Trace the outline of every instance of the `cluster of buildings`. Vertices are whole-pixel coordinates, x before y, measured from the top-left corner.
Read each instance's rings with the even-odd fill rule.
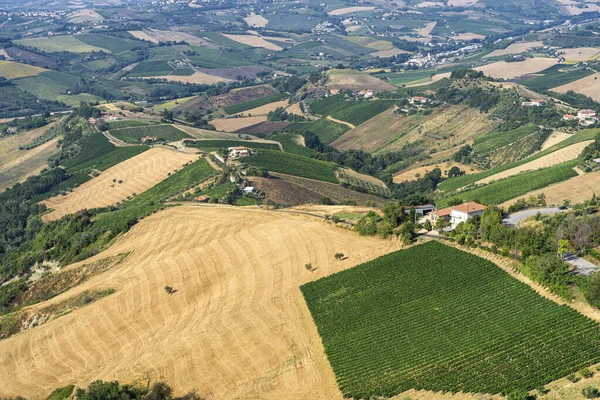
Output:
[[[486,208],[484,205],[474,202],[465,203],[437,210],[436,210],[434,205],[429,204],[415,207],[413,209],[419,217],[428,218],[435,224],[441,219],[453,229],[461,223],[466,222],[475,216],[480,216]],[[405,209],[406,214],[410,214],[410,209]]]
[[[576,115],[568,114],[563,115],[563,120],[568,121],[578,121],[579,124],[585,126],[591,125],[599,121],[600,119],[595,111],[591,109],[583,109],[578,111]]]
[[[228,150],[228,157],[231,158],[243,158],[248,157],[254,155],[254,153],[252,149],[247,147],[241,146],[238,146],[234,147],[229,147]]]
[[[544,106],[546,105],[546,101],[542,99],[534,99],[536,100],[526,101],[521,103],[522,106],[529,107],[539,107]]]

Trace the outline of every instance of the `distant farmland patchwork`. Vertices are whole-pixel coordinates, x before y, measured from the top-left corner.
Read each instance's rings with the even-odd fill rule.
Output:
[[[170,125],[149,125],[143,126],[126,127],[118,129],[111,129],[110,133],[117,138],[126,142],[134,143],[138,143],[145,137],[152,137],[169,142],[176,141],[187,138],[192,138],[188,134]]]
[[[565,305],[560,306],[534,292],[531,288],[515,279],[490,262],[478,257],[436,242],[431,242],[384,256],[356,267],[304,285],[301,289],[323,340],[324,347],[344,396],[364,399],[376,396],[390,397],[410,389],[422,389],[436,392],[495,393],[517,388],[530,390],[600,361],[600,325]]]

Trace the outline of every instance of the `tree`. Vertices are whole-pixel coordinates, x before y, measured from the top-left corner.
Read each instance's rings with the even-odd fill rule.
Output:
[[[412,243],[415,234],[414,233],[414,224],[410,221],[405,221],[397,230],[397,234],[399,239],[403,244],[404,245],[408,245]]]
[[[448,171],[447,176],[449,178],[457,177],[465,174],[466,173],[456,166],[454,166]]]
[[[432,229],[433,228],[430,220],[426,220],[424,223],[423,228],[427,230],[427,231],[431,231]]]
[[[587,399],[591,399],[600,397],[600,392],[597,387],[591,386],[587,386],[581,390],[582,395]]]
[[[441,230],[446,226],[446,222],[444,218],[438,218],[438,219],[435,224],[436,229]]]
[[[336,253],[334,257],[337,259],[335,260],[341,260],[345,258],[343,257],[345,257],[343,253]]]
[[[307,263],[306,265],[305,263],[305,269],[312,272],[313,268],[313,267],[311,263]]]
[[[559,241],[558,245],[558,249],[557,251],[558,257],[562,259],[565,253],[567,253],[569,249],[569,241],[565,239],[563,239]]]
[[[171,294],[174,293],[174,289],[173,288],[169,286],[165,286],[164,289],[167,294]]]

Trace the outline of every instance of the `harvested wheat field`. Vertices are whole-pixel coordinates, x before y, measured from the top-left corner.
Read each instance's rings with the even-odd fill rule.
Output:
[[[392,85],[380,79],[363,72],[351,70],[338,70],[332,69],[327,72],[328,79],[326,85],[327,89],[337,89],[366,90],[382,91],[395,90],[396,88]]]
[[[67,18],[69,22],[74,24],[83,23],[87,21],[96,22],[102,21],[104,18],[100,14],[93,10],[83,9],[68,15]]]
[[[596,101],[600,101],[600,73],[596,73],[585,77],[565,85],[561,86],[551,89],[553,91],[561,93],[565,93],[571,90],[576,92],[590,97]]]
[[[47,71],[46,69],[16,62],[10,61],[0,60],[0,76],[8,80],[16,79],[21,78],[39,75],[41,73]]]
[[[30,176],[38,174],[44,169],[48,167],[48,159],[59,151],[58,144],[59,138],[57,137],[33,149],[24,151],[20,151],[14,159],[15,154],[9,154],[8,158],[13,160],[3,163],[0,167],[0,190],[3,190],[19,182],[22,182]],[[0,141],[0,147],[6,143],[4,141]],[[4,151],[3,147],[0,152]]]
[[[370,152],[381,150],[396,150],[408,143],[423,139],[430,148],[435,147],[439,150],[453,147],[463,142],[468,142],[473,140],[477,137],[493,130],[496,125],[487,119],[487,115],[466,106],[443,106],[435,109],[432,114],[426,117],[418,116],[408,116],[403,113],[397,113],[390,109],[352,129],[334,141],[331,145],[336,148],[342,150],[355,149]]]
[[[334,10],[328,12],[328,15],[333,16],[337,16],[352,13],[364,11],[370,11],[375,9],[375,7],[373,6],[354,6],[352,7],[347,7]]]
[[[286,108],[286,112],[290,114],[296,115],[303,116],[305,115],[301,108],[299,103],[293,103]]]
[[[556,131],[551,134],[544,143],[541,149],[542,151],[547,149],[571,137],[571,134],[569,134],[565,132],[558,132]]]
[[[435,27],[437,23],[436,21],[432,22],[429,22],[424,25],[426,26],[417,29],[417,32],[420,36],[425,37],[430,36],[431,34],[431,32]]]
[[[553,166],[558,164],[576,159],[581,153],[585,147],[594,142],[593,140],[589,140],[571,145],[534,160],[524,164],[498,173],[475,182],[477,184],[486,184],[493,181],[510,177],[526,171],[532,171]]]
[[[500,205],[506,208],[521,198],[527,198],[532,195],[536,196],[539,194],[544,193],[548,205],[558,205],[562,204],[564,200],[570,200],[573,204],[580,203],[591,198],[595,194],[600,196],[600,170],[594,172],[580,175],[559,183],[551,185],[547,187],[530,192],[524,195],[508,201]]]
[[[457,40],[469,41],[475,39],[485,39],[484,35],[467,32],[468,33],[461,33],[456,35],[451,38]]]
[[[192,75],[188,76],[172,75],[159,76],[147,77],[141,77],[144,79],[165,79],[169,81],[182,83],[205,84],[209,85],[214,84],[221,82],[231,82],[231,80],[226,78],[221,77],[214,75],[210,75],[199,71],[195,71]]]
[[[572,61],[578,62],[583,61],[587,61],[594,58],[600,52],[600,48],[590,47],[583,47],[579,48],[574,48],[562,49],[558,51],[561,53],[561,57],[564,57],[567,62]]]
[[[252,126],[258,124],[267,120],[266,114],[262,116],[255,116],[239,118],[230,118],[214,119],[209,122],[219,131],[232,132]]]
[[[467,7],[472,6],[478,2],[478,0],[449,0],[447,4],[452,7]]]
[[[164,380],[180,393],[195,390],[202,397],[224,399],[342,399],[316,329],[299,289],[300,285],[351,267],[398,249],[398,242],[360,236],[347,230],[336,228],[313,217],[291,213],[227,207],[202,207],[187,206],[167,209],[143,220],[106,251],[84,262],[89,262],[132,251],[121,264],[54,298],[31,308],[35,309],[64,301],[87,290],[114,288],[117,292],[71,313],[0,342],[0,395],[24,395],[31,399],[45,398],[54,388],[73,383],[84,385],[97,379],[142,382]],[[348,257],[338,262],[334,256],[339,251]],[[165,293],[165,284],[177,291],[170,295]],[[304,268],[310,262],[315,269],[311,272]]]
[[[196,128],[183,125],[177,125],[177,128],[185,132],[191,136],[196,139],[222,139],[229,140],[233,139],[238,140],[239,138],[238,134],[223,132],[219,132],[215,131]]]
[[[483,71],[485,75],[498,79],[502,78],[505,79],[509,79],[538,72],[548,68],[556,64],[558,60],[554,58],[528,58],[524,61],[514,62],[509,62],[501,61],[475,68],[478,71]]]
[[[267,26],[268,22],[269,22],[267,18],[266,18],[261,15],[252,14],[248,16],[244,18],[243,18],[247,25],[251,27],[259,28],[263,28]]]
[[[458,163],[454,161],[446,161],[446,162],[434,164],[433,165],[421,166],[395,174],[392,180],[396,183],[415,180],[436,168],[440,168],[443,176],[447,176],[447,172],[453,167],[455,166],[465,172],[465,174],[470,174],[479,172],[481,170],[475,169],[471,166]]]
[[[99,176],[83,184],[65,196],[56,196],[43,202],[48,208],[55,210],[43,216],[43,221],[50,221],[58,219],[65,215],[87,208],[88,209],[112,205],[136,194],[140,194],[168,177],[170,173],[182,168],[184,164],[198,159],[197,155],[180,152],[169,149],[156,147],[123,162],[102,172]]]
[[[151,36],[147,33],[144,31],[129,31],[127,32],[136,38],[143,41],[147,41],[156,44],[160,43],[159,42],[159,40]]]
[[[368,54],[372,57],[386,58],[396,56],[396,55],[409,53],[408,51],[402,50],[401,49],[393,48],[394,49],[387,50],[383,50],[375,52]]]
[[[224,36],[239,43],[241,43],[253,47],[260,47],[271,50],[279,51],[283,50],[283,48],[270,42],[266,41],[263,37],[255,35],[247,35],[225,34],[221,34]],[[272,39],[277,40],[278,38],[273,37]]]
[[[246,115],[253,116],[267,115],[268,113],[277,109],[278,108],[285,108],[289,105],[289,101],[287,100],[283,100],[270,103],[248,110],[235,114],[234,115],[238,116],[242,116]]]
[[[539,47],[543,47],[543,43],[540,41],[536,41],[532,42],[521,42],[513,43],[504,49],[495,50],[489,54],[484,57],[488,58],[513,54],[520,54],[528,51],[533,48]]]
[[[27,150],[20,150],[20,146],[27,145],[39,137],[56,123],[54,122],[43,127],[25,132],[19,132],[15,134],[0,137],[0,173],[5,170],[20,163],[24,158],[28,158],[35,149]]]

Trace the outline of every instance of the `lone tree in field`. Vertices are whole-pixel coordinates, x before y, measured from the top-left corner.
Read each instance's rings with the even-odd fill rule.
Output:
[[[341,260],[345,257],[343,253],[336,253],[334,257],[337,259],[335,260]]]
[[[164,289],[167,294],[171,294],[175,292],[175,291],[172,287],[168,286],[165,286]]]
[[[312,272],[313,268],[312,264],[310,263],[309,263],[305,264],[306,271],[307,270]]]

